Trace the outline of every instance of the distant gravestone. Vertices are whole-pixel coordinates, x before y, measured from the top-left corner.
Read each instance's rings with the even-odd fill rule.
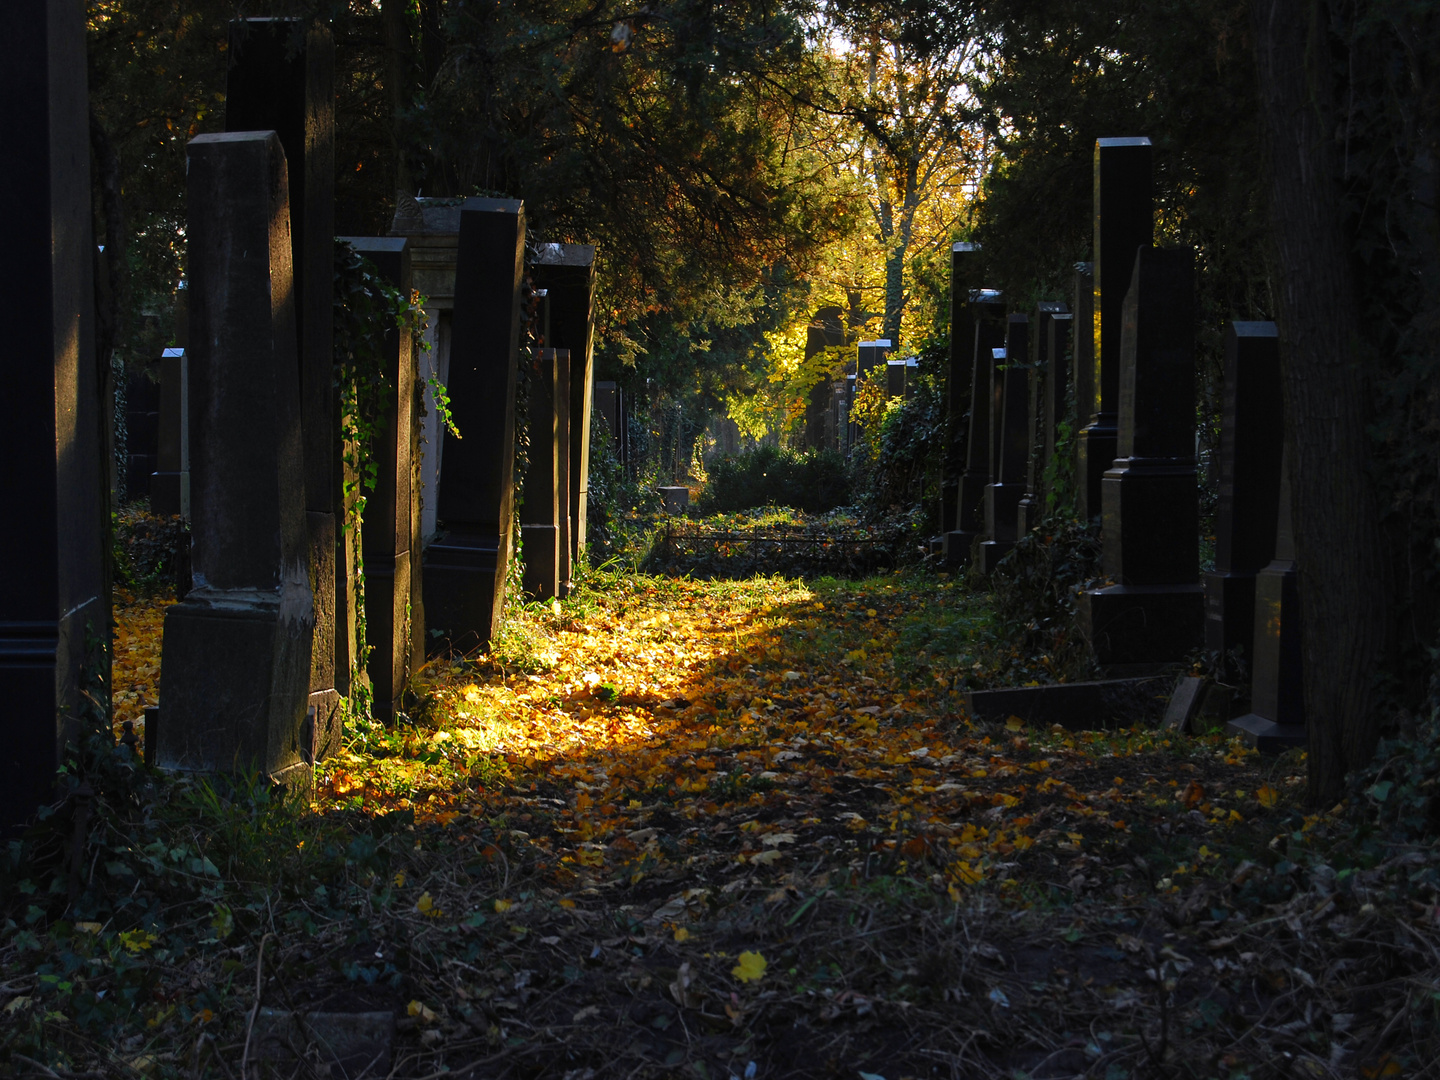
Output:
[[[1029,381],[1029,392],[1025,487],[1017,512],[1017,535],[1023,537],[1038,524],[1045,512],[1044,493],[1044,477],[1049,458],[1048,451],[1053,449],[1053,431],[1049,430],[1054,384],[1059,382],[1061,403],[1063,408],[1065,379],[1054,379],[1055,360],[1051,359],[1055,341],[1053,321],[1062,314],[1068,321],[1064,302],[1040,302],[1037,306],[1030,343],[1033,367]]]
[[[386,335],[385,379],[395,390],[376,420],[374,440],[367,453],[376,468],[375,489],[368,494],[362,521],[361,538],[365,580],[364,607],[369,654],[366,669],[372,685],[374,716],[387,723],[394,721],[409,674],[424,663],[423,575],[420,560],[420,521],[416,478],[419,449],[418,401],[420,392],[415,344],[408,330],[391,326]],[[401,237],[341,237],[374,265],[384,281],[408,298],[414,282],[408,239]]]
[[[886,339],[859,342],[857,349],[857,368],[858,376],[862,379],[874,369],[883,367],[887,359],[892,343]]]
[[[1299,584],[1292,518],[1292,498],[1288,454],[1283,452],[1274,559],[1257,575],[1255,592],[1254,651],[1251,686],[1251,713],[1230,722],[1227,729],[1264,752],[1277,752],[1290,747],[1306,745],[1308,740],[1304,699]]]
[[[6,146],[15,159],[0,175],[0,192],[12,209],[0,273],[6,296],[25,313],[8,327],[3,361],[5,392],[0,397],[0,445],[4,452],[6,501],[25,523],[0,532],[0,550],[9,569],[0,583],[0,694],[5,702],[0,741],[0,831],[18,827],[50,799],[64,741],[75,734],[85,689],[109,697],[108,649],[89,652],[87,637],[109,644],[110,609],[104,570],[105,513],[93,319],[94,305],[84,7],[66,0],[17,0],[6,7],[7,46],[14,52],[0,68],[0,97],[7,111]]]
[[[190,517],[188,378],[188,358],[184,348],[168,348],[163,351],[161,361],[156,472],[150,477],[150,500],[152,513]]]
[[[619,422],[619,392],[617,384],[612,381],[597,381],[594,386],[593,403],[594,412],[603,420],[612,439],[618,441]]]
[[[904,358],[896,360],[887,360],[885,369],[887,398],[898,398],[903,399],[906,395],[907,362]]]
[[[1238,648],[1247,667],[1254,661],[1255,578],[1275,557],[1284,434],[1284,421],[1277,328],[1273,322],[1232,322],[1227,326],[1221,437],[1218,458],[1219,490],[1214,571],[1206,574],[1206,651],[1216,653],[1223,677],[1230,665],[1229,655]]]
[[[593,339],[596,245],[546,243],[538,245],[531,262],[531,274],[537,288],[546,288],[550,301],[550,337],[546,345],[568,351],[569,414],[567,423],[569,452],[567,495],[570,538],[562,563],[562,580],[570,579],[568,567],[578,560],[585,545],[593,375]]]
[[[1019,503],[1025,492],[1025,477],[1029,432],[1029,317],[1022,314],[1012,314],[1007,318],[1006,343],[994,372],[992,424],[992,473],[995,479],[985,489],[985,526],[987,539],[981,544],[979,569],[986,574],[993,572],[1000,559],[1012,550],[1018,537],[1016,531]]]
[[[1099,519],[1102,508],[1101,481],[1117,453],[1121,365],[1120,356],[1123,310],[1137,248],[1151,243],[1153,235],[1153,203],[1151,181],[1151,146],[1149,138],[1107,138],[1097,140],[1094,155],[1094,223],[1093,280],[1094,304],[1090,331],[1093,337],[1093,411],[1079,433],[1077,445],[1077,501],[1081,519]]]
[[[661,497],[663,511],[668,514],[676,515],[683,514],[689,506],[690,494],[688,487],[675,485],[673,486],[662,486],[657,489]]]
[[[303,473],[312,584],[315,603],[315,640],[312,651],[311,704],[315,706],[323,753],[339,749],[340,698],[349,695],[349,674],[355,655],[354,569],[350,547],[336,519],[341,512],[340,423],[333,371],[334,179],[334,44],[329,28],[319,21],[290,18],[247,18],[230,23],[224,128],[228,132],[274,131],[280,139],[288,169],[295,317],[304,454]]]
[[[1054,503],[1060,498],[1063,478],[1071,474],[1067,463],[1058,459],[1062,424],[1069,420],[1067,409],[1071,396],[1070,376],[1072,371],[1071,356],[1075,318],[1072,313],[1056,312],[1046,319],[1044,329],[1046,368],[1042,383],[1043,431],[1040,472],[1040,494],[1046,514],[1055,509]]]
[[[557,459],[557,489],[560,494],[557,517],[559,533],[558,537],[557,596],[562,599],[570,595],[574,570],[574,520],[571,514],[573,488],[571,465],[571,387],[570,383],[571,353],[569,349],[556,348],[555,422],[561,451]]]
[[[1103,666],[1179,661],[1199,643],[1203,635],[1204,591],[1199,582],[1198,499],[1195,457],[1195,296],[1193,254],[1188,250],[1161,250],[1139,247],[1125,307],[1121,350],[1119,456],[1104,475],[1103,571],[1116,585],[1082,593],[1081,620],[1098,662]]]
[[[980,245],[967,242],[952,243],[950,271],[950,348],[946,372],[947,436],[942,483],[940,532],[942,537],[957,528],[960,479],[966,465],[967,414],[970,408],[974,362],[974,332],[975,310],[971,303],[971,291],[978,287],[978,266]]]
[[[1073,411],[1066,413],[1075,434],[1075,484],[1078,489],[1084,474],[1079,468],[1079,433],[1097,411],[1094,351],[1094,292],[1093,263],[1084,262],[1075,264],[1072,289],[1072,320],[1070,378],[1074,402]]]
[[[518,200],[472,198],[465,201],[461,215],[449,388],[452,413],[461,437],[445,437],[444,468],[440,481],[438,516],[443,535],[428,546],[424,561],[426,627],[438,629],[451,648],[464,652],[489,647],[503,612],[506,574],[512,549],[515,400],[525,228],[524,209]]]
[[[541,348],[529,358],[528,445],[528,466],[525,472],[520,514],[523,555],[523,584],[527,597],[538,600],[550,600],[559,597],[561,531],[559,521],[562,494],[559,487],[558,463],[562,455],[568,456],[568,446],[562,447],[556,406],[559,377],[559,361],[556,349]]]
[[[302,441],[288,224],[288,187],[285,156],[273,131],[199,136],[187,146],[187,192],[193,367],[189,381],[192,446],[193,589],[165,614],[158,726],[152,758],[162,768],[190,771],[258,770],[265,777],[298,788],[307,788],[317,743],[313,710],[306,724],[314,613],[307,559]]]
[[[904,396],[906,400],[913,399],[918,391],[919,365],[918,358],[910,357],[905,360],[906,367],[904,389]]]
[[[845,340],[843,310],[837,306],[828,306],[816,310],[807,328],[804,360],[808,362],[828,348],[844,346]],[[826,429],[826,411],[833,399],[831,379],[826,378],[818,381],[811,389],[806,412],[806,446],[819,449],[825,445]]]
[[[971,360],[966,465],[957,485],[956,528],[944,536],[942,551],[945,564],[951,568],[969,564],[974,541],[985,534],[984,503],[986,486],[990,484],[992,389],[996,348],[1003,348],[1005,330],[1003,296],[994,290],[975,290],[971,294],[969,326]]]
[[[125,492],[128,501],[149,497],[151,476],[157,468],[161,399],[161,387],[145,370],[131,373],[125,380],[125,444],[127,461]]]

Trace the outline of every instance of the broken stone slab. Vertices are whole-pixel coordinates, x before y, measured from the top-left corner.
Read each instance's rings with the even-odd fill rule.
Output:
[[[1308,746],[1308,729],[1304,723],[1279,723],[1256,714],[1251,713],[1229,721],[1226,725],[1226,733],[1230,736],[1240,736],[1245,743],[1263,753],[1280,753],[1293,748]]]
[[[337,1080],[388,1075],[391,1068],[396,1021],[393,1011],[379,1011],[354,1013],[313,1011],[306,1012],[261,1008],[256,1016],[250,1057],[262,1064],[261,1075],[267,1076],[265,1065],[291,1065],[305,1063],[317,1068],[312,1075],[329,1075]],[[272,1069],[269,1074],[289,1076],[290,1068],[283,1071]]]
[[[1183,676],[1177,683],[1172,694],[1162,722],[1163,729],[1182,733],[1190,731],[1199,714],[1204,700],[1207,680],[1202,677]]]
[[[1171,676],[1151,676],[1027,687],[1005,688],[969,692],[963,695],[965,709],[974,720],[1002,721],[1014,716],[1031,726],[1060,726],[1070,730],[1102,730],[1160,721],[1173,684]]]

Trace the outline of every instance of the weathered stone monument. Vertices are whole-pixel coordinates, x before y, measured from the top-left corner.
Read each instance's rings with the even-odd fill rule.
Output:
[[[1228,682],[1231,652],[1239,648],[1243,666],[1254,664],[1255,578],[1275,558],[1284,421],[1277,328],[1273,322],[1232,322],[1227,326],[1222,425],[1218,458],[1219,490],[1214,571],[1205,574],[1206,606],[1205,649],[1217,655],[1220,679]]]
[[[194,586],[184,600],[166,609],[160,696],[152,759],[163,768],[200,771],[255,770],[275,781],[306,788],[318,741],[309,693],[314,615],[307,560],[306,519],[286,160],[273,131],[200,136],[190,142],[187,153],[187,194],[193,364],[189,379]]]
[[[1069,473],[1068,462],[1061,462],[1057,456],[1062,424],[1067,420],[1067,409],[1070,396],[1071,355],[1075,317],[1069,312],[1054,312],[1045,320],[1044,339],[1045,370],[1042,387],[1042,414],[1043,436],[1041,440],[1040,492],[1042,515],[1051,511],[1058,497],[1061,477]]]
[[[6,295],[25,313],[10,328],[3,362],[5,393],[0,396],[0,440],[6,464],[5,493],[25,525],[5,529],[0,544],[9,571],[0,585],[0,693],[6,706],[0,748],[0,831],[19,826],[50,798],[63,744],[75,732],[84,676],[102,694],[108,693],[109,673],[103,652],[87,657],[87,635],[108,642],[110,613],[104,562],[105,491],[93,328],[94,307],[84,10],[68,0],[18,0],[7,7],[7,42],[14,52],[0,70],[0,96],[7,108],[7,147],[17,160],[0,175],[0,189],[13,212],[0,271]]]
[[[807,328],[804,360],[808,362],[828,348],[844,346],[845,340],[844,313],[839,306],[828,306],[816,310]],[[811,389],[806,412],[806,446],[816,448],[825,447],[827,431],[832,425],[827,422],[827,411],[833,403],[832,380],[825,378],[817,382]]]
[[[375,489],[367,494],[361,529],[366,640],[370,650],[366,670],[371,683],[374,717],[388,723],[394,720],[408,676],[424,662],[424,617],[417,474],[419,454],[418,398],[420,393],[415,344],[408,330],[391,326],[386,335],[385,378],[395,390],[375,422],[374,438],[367,454],[376,467]],[[385,282],[407,297],[412,293],[413,279],[409,241],[403,237],[343,237],[357,252],[371,262]]]
[[[554,399],[555,419],[560,450],[556,463],[557,478],[556,482],[559,499],[557,518],[558,523],[557,596],[562,599],[570,594],[574,569],[574,521],[570,512],[573,493],[571,463],[571,386],[570,382],[571,352],[565,348],[556,348],[556,383]]]
[[[525,472],[520,513],[523,559],[523,586],[527,597],[538,600],[550,600],[559,597],[561,534],[560,519],[562,501],[567,501],[568,492],[562,492],[559,485],[559,460],[568,454],[568,446],[562,446],[558,412],[559,358],[555,349],[541,348],[529,358],[528,443],[528,466]]]
[[[1254,657],[1251,669],[1251,713],[1229,722],[1227,728],[1264,752],[1277,752],[1290,747],[1307,745],[1303,688],[1302,639],[1299,605],[1299,586],[1292,518],[1292,506],[1288,454],[1283,453],[1274,558],[1257,576],[1255,588]]]
[[[568,581],[571,575],[569,568],[578,559],[585,544],[592,393],[594,384],[593,337],[596,247],[588,244],[540,243],[533,255],[530,270],[536,288],[546,288],[550,304],[550,347],[569,350],[568,377],[568,440],[569,450],[567,499],[570,539],[562,558],[562,581]]]
[[[863,380],[873,369],[879,368],[883,374],[891,343],[888,339],[878,339],[876,340],[859,342],[857,348],[857,371],[859,378]]]
[[[427,627],[438,629],[451,648],[462,652],[488,647],[503,611],[506,573],[512,549],[515,396],[519,341],[525,226],[523,206],[518,200],[475,198],[465,200],[461,213],[449,376],[452,415],[461,437],[444,436],[444,466],[439,485],[438,518],[443,535],[431,542],[424,556],[424,588]]]
[[[1099,518],[1101,511],[1101,480],[1117,453],[1119,396],[1121,321],[1136,250],[1151,243],[1153,235],[1153,206],[1151,182],[1151,145],[1148,138],[1110,138],[1097,140],[1094,157],[1094,225],[1093,276],[1094,302],[1090,331],[1093,337],[1093,384],[1087,388],[1077,380],[1077,389],[1091,389],[1094,407],[1077,437],[1077,502],[1081,520]]]
[[[887,398],[905,398],[907,383],[907,359],[888,359],[885,366],[886,380],[886,392]]]
[[[316,20],[253,18],[230,23],[225,116],[226,132],[275,131],[287,162],[303,446],[304,492],[315,615],[315,640],[311,655],[311,704],[315,706],[322,754],[339,747],[339,698],[347,696],[355,646],[354,568],[349,544],[341,531],[343,483],[338,406],[333,372],[334,176],[334,45],[329,28]]]
[[[985,488],[985,540],[980,546],[979,570],[987,575],[1013,547],[1018,537],[1016,529],[1020,501],[1025,492],[1025,474],[1028,455],[1030,392],[1029,340],[1030,320],[1025,314],[1012,314],[1007,318],[1005,346],[997,355],[992,377],[991,414],[992,451],[991,472],[993,479]]]
[[[1090,420],[1096,410],[1095,393],[1094,330],[1094,292],[1093,263],[1083,262],[1075,264],[1072,289],[1072,321],[1070,379],[1073,397],[1073,407],[1066,415],[1074,430],[1075,484],[1079,488],[1083,474],[1079,470],[1079,433]],[[1089,515],[1083,515],[1081,520],[1088,520]],[[1077,489],[1077,510],[1079,494]]]
[[[152,513],[165,515],[177,515],[188,518],[190,514],[188,378],[188,358],[185,348],[167,348],[162,353],[160,377],[160,405],[158,419],[157,467],[150,479],[150,500]]]
[[[126,450],[125,495],[127,500],[136,500],[150,496],[150,480],[157,467],[161,398],[161,386],[143,368],[128,374],[125,381],[124,436]]]
[[[966,417],[971,404],[971,388],[974,364],[974,309],[971,303],[971,294],[977,274],[980,245],[966,241],[951,244],[950,337],[949,362],[946,374],[946,395],[948,430],[941,489],[940,533],[943,540],[945,534],[955,530],[961,473],[965,470]]]
[[[1045,512],[1044,477],[1054,439],[1052,411],[1056,383],[1060,388],[1060,404],[1063,409],[1065,380],[1063,370],[1059,379],[1054,377],[1054,319],[1059,316],[1069,317],[1064,302],[1045,301],[1038,304],[1034,321],[1031,348],[1033,364],[1029,385],[1027,456],[1024,491],[1017,510],[1017,536],[1022,537],[1038,524]]]
[[[1138,249],[1123,314],[1119,380],[1119,455],[1103,478],[1103,571],[1116,584],[1082,594],[1081,623],[1101,666],[1162,663],[1180,659],[1202,640],[1205,592],[1199,582],[1198,501],[1195,454],[1195,300],[1193,256],[1189,250],[1144,248]]]
[[[943,557],[947,566],[958,567],[969,563],[974,542],[985,533],[984,514],[985,489],[991,481],[990,465],[995,349],[1003,348],[1005,328],[1003,298],[995,290],[976,290],[971,293],[970,313],[964,325],[970,337],[970,388],[967,433],[966,466],[957,485],[956,529],[944,534]]]

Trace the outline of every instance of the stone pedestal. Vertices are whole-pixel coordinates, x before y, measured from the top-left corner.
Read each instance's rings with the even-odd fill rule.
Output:
[[[0,740],[0,832],[18,827],[50,798],[64,740],[74,735],[82,699],[82,664],[93,662],[87,687],[108,695],[109,672],[104,653],[87,658],[87,633],[109,644],[110,611],[103,539],[106,515],[93,326],[94,303],[84,9],[68,0],[15,0],[6,10],[7,43],[12,52],[0,72],[0,95],[7,107],[6,147],[16,160],[0,174],[0,190],[11,208],[0,279],[19,316],[10,325],[2,359],[5,390],[0,396],[0,445],[4,451],[6,499],[17,521],[0,534],[0,551],[9,570],[0,584],[0,695],[5,703]]]
[[[188,380],[188,359],[184,348],[167,348],[162,352],[158,425],[157,468],[150,479],[150,499],[152,513],[190,517]]]
[[[1193,256],[1189,250],[1158,250],[1139,247],[1124,310],[1120,381],[1120,455],[1103,477],[1103,570],[1117,584],[1083,594],[1080,619],[1101,666],[1171,662],[1183,658],[1202,638],[1205,593],[1198,579],[1198,497],[1194,447],[1195,306]]]
[[[986,486],[984,499],[986,540],[980,544],[980,571],[988,574],[1013,547],[1018,537],[1016,530],[1019,504],[1025,492],[1025,476],[1029,429],[1029,318],[1022,314],[1013,314],[1007,319],[1006,345],[998,354],[992,382],[992,483]]]
[[[187,189],[193,368],[190,377],[193,550],[193,589],[166,612],[161,674],[159,731],[152,757],[160,767],[185,771],[256,771],[281,783],[307,789],[318,738],[313,714],[307,719],[313,616],[305,525],[303,460],[285,156],[273,131],[198,136],[188,146]]]
[[[569,457],[568,508],[571,534],[566,557],[570,565],[579,560],[585,544],[593,373],[593,315],[596,249],[594,245],[546,243],[538,245],[531,262],[531,274],[536,287],[546,288],[550,299],[550,346],[569,350],[569,409],[568,432]],[[567,582],[571,575],[567,570],[562,575]]]
[[[558,460],[569,448],[561,446],[557,412],[558,359],[555,349],[541,348],[529,360],[528,467],[525,474],[520,514],[523,555],[523,587],[528,598],[536,600],[552,600],[559,596],[560,530],[559,517],[562,498],[558,482]]]
[[[1277,328],[1272,322],[1233,322],[1227,327],[1222,428],[1218,454],[1219,494],[1214,572],[1206,573],[1206,650],[1216,656],[1220,679],[1239,673],[1231,671],[1231,656],[1238,648],[1241,663],[1247,668],[1254,662],[1255,578],[1275,556],[1284,425]]]
[[[415,478],[419,447],[418,409],[419,389],[415,345],[408,331],[392,327],[386,337],[386,380],[394,390],[376,424],[374,443],[367,453],[377,470],[375,489],[368,494],[362,524],[361,536],[365,581],[364,607],[369,655],[366,669],[372,688],[374,717],[388,723],[393,721],[410,674],[423,662],[424,625],[419,540],[418,488]],[[404,238],[342,237],[374,266],[384,280],[406,297],[412,293],[413,274],[409,241]]]
[[[339,748],[339,697],[348,696],[351,667],[355,660],[355,608],[352,561],[340,522],[343,480],[338,405],[333,376],[334,179],[334,45],[329,28],[318,22],[288,18],[251,18],[230,23],[225,112],[226,132],[275,131],[280,140],[288,168],[295,317],[304,456],[303,476],[316,621],[312,653],[311,704],[315,706],[323,754]]]
[[[968,346],[970,386],[965,469],[956,484],[955,528],[944,535],[942,551],[945,564],[953,568],[969,564],[975,540],[985,534],[984,513],[985,488],[990,482],[992,386],[995,366],[994,349],[1003,348],[1005,331],[1003,297],[995,290],[976,290],[971,294],[968,322],[970,341]]]
[[[1102,510],[1101,481],[1117,454],[1121,332],[1122,312],[1137,248],[1151,243],[1153,235],[1153,205],[1151,181],[1151,145],[1148,138],[1109,138],[1096,141],[1094,160],[1094,190],[1093,312],[1092,317],[1094,410],[1077,436],[1077,499],[1080,518],[1097,520]]]
[[[1308,744],[1303,694],[1302,645],[1297,568],[1295,554],[1288,456],[1283,454],[1274,559],[1257,576],[1255,585],[1254,652],[1251,685],[1252,712],[1228,723],[1227,729],[1266,753]]]
[[[520,291],[525,232],[523,206],[518,200],[471,198],[464,202],[460,224],[449,389],[453,416],[461,438],[445,437],[444,470],[440,480],[438,517],[443,536],[429,544],[424,558],[426,626],[442,631],[438,643],[463,653],[488,646],[503,610],[506,572],[512,548],[514,438],[516,369],[520,329]]]

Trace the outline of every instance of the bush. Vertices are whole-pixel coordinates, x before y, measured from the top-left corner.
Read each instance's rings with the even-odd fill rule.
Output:
[[[769,505],[785,506],[811,513],[822,513],[850,503],[850,487],[844,460],[831,450],[797,452],[764,445],[754,451],[734,456],[726,455],[708,467],[708,481],[699,503],[703,512],[731,512]]]

